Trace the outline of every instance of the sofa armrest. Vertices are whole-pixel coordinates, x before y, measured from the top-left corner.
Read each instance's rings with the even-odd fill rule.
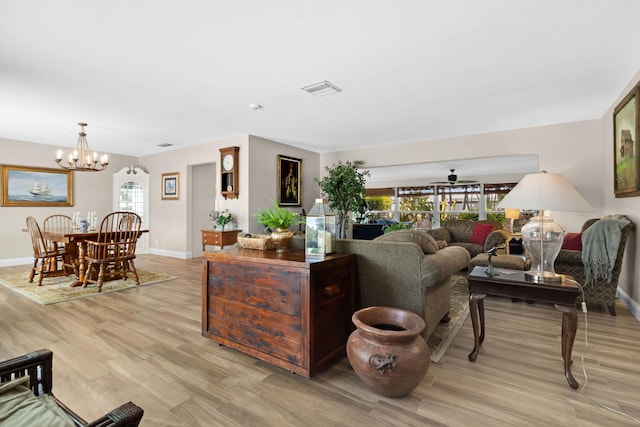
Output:
[[[503,229],[496,229],[487,235],[484,246],[484,252],[490,251],[493,247],[507,243],[511,236],[507,230]]]
[[[446,228],[442,227],[443,228],[438,228],[429,230],[427,231],[436,241],[440,240],[445,241],[448,243],[446,244],[452,243],[452,235],[450,231]]]

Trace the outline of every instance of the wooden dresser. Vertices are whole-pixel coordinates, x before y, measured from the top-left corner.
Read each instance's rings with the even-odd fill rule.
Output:
[[[225,245],[232,245],[236,243],[238,234],[243,230],[238,229],[236,230],[227,231],[209,230],[201,230],[202,234],[202,243],[203,251],[205,251],[205,245],[218,246],[222,249]]]
[[[321,258],[305,258],[303,251],[292,251],[278,256],[274,251],[262,251],[238,248],[203,253],[202,322],[202,334],[217,342],[308,378],[344,356],[347,340],[353,328],[351,317],[355,310],[356,286],[356,269],[355,256],[350,254],[336,254]]]

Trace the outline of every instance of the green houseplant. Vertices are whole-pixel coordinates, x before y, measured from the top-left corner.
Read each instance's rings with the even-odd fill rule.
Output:
[[[287,229],[291,226],[300,224],[304,222],[299,215],[279,206],[274,200],[271,207],[263,209],[259,209],[258,213],[251,215],[256,218],[258,223],[263,225],[273,231],[277,229]]]
[[[271,207],[263,209],[259,209],[258,213],[251,215],[256,218],[258,223],[263,225],[271,231],[271,235],[272,241],[278,253],[282,253],[287,251],[290,245],[293,234],[289,229],[290,226],[300,224],[304,222],[299,215],[279,206],[274,200]]]
[[[370,176],[370,172],[367,170],[358,171],[358,167],[363,165],[363,161],[348,161],[343,164],[340,160],[337,165],[333,165],[333,167],[324,167],[328,174],[320,179],[315,178],[323,194],[326,196],[329,207],[335,211],[337,215],[337,221],[338,237],[343,239],[346,238],[346,230],[351,221],[350,213],[356,211],[360,205],[365,189],[366,177]]]

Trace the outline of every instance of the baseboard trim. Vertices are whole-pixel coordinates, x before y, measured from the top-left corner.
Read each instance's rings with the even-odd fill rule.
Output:
[[[620,288],[617,289],[618,295],[620,300],[623,304],[631,313],[636,319],[640,321],[640,304],[630,297],[625,291]]]
[[[150,254],[170,257],[182,259],[191,259],[192,257],[190,251],[189,253],[159,249],[155,248],[150,248],[149,251]]]
[[[35,258],[31,257],[27,257],[25,258],[1,259],[0,260],[0,267],[7,267],[21,265],[29,265],[33,263]]]

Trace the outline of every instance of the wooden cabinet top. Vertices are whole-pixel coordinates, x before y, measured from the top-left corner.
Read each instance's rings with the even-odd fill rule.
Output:
[[[324,257],[316,256],[306,256],[303,250],[291,250],[283,254],[278,254],[273,250],[266,250],[264,251],[252,249],[247,249],[235,247],[219,251],[202,253],[204,258],[215,261],[225,259],[228,260],[239,260],[258,263],[282,265],[287,265],[293,267],[302,267],[307,268],[314,264],[332,260],[347,259],[355,256],[352,254],[332,254]]]

